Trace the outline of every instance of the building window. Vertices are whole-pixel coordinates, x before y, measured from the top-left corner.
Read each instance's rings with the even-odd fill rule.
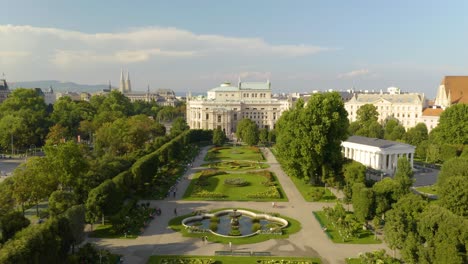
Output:
[[[209,114],[206,114],[206,120],[209,120]]]
[[[219,119],[216,121],[221,122],[221,115],[218,115],[217,119]]]

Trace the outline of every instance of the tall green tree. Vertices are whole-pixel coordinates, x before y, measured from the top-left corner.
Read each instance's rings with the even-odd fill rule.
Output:
[[[16,211],[13,211],[9,213],[1,216],[0,219],[0,227],[2,235],[2,242],[6,242],[7,241],[14,236],[17,232],[26,227],[30,225],[30,221],[20,212]]]
[[[384,132],[382,127],[378,121],[379,114],[376,107],[372,104],[365,104],[360,107],[356,112],[357,116],[357,120],[350,125],[349,130],[350,128],[350,133],[354,135],[361,136],[376,138],[383,138]]]
[[[278,156],[283,166],[291,176],[309,179],[312,183],[319,184],[328,181],[338,181],[340,176],[343,160],[341,149],[341,142],[348,137],[348,124],[347,114],[340,96],[338,93],[322,93],[318,94],[314,94],[309,100],[306,107],[303,101],[298,101],[294,109],[284,112],[276,124],[277,138],[277,144],[276,144]]]
[[[16,149],[27,148],[33,144],[40,145],[44,138],[45,137],[48,125],[46,107],[43,97],[34,89],[29,89],[19,88],[14,90],[4,102],[0,106],[0,143],[4,149],[9,145],[11,145],[11,138],[13,135],[13,143]],[[6,121],[2,119],[7,118]]]
[[[444,163],[438,176],[437,184],[440,185],[444,184],[444,182],[448,179],[452,177],[459,176],[463,176],[468,177],[468,158],[457,157],[444,162]]]
[[[371,219],[374,215],[374,194],[371,188],[366,188],[363,183],[356,183],[353,187],[353,193],[352,198],[354,213],[357,219],[361,222],[366,222]]]
[[[404,139],[406,132],[404,127],[395,119],[389,119],[385,125],[384,134],[384,139],[389,140],[395,141]]]
[[[57,190],[52,193],[49,198],[48,203],[49,210],[51,215],[54,216],[61,214],[71,207],[76,204],[76,199],[75,195],[71,192],[61,190]]]
[[[247,118],[243,118],[245,119],[240,120],[237,125],[236,132],[237,137],[247,144],[251,146],[257,144],[259,139],[259,130],[255,122]]]
[[[172,123],[171,131],[170,131],[172,136],[174,136],[178,135],[184,131],[188,130],[190,129],[184,118],[180,117],[179,117],[175,119],[174,120]]]
[[[259,142],[262,144],[266,144],[268,141],[268,133],[269,133],[268,129],[264,128],[265,129],[260,129],[259,132]]]
[[[420,197],[421,196],[410,193],[400,198],[385,215],[385,224],[384,229],[385,235],[385,239],[390,248],[394,250],[397,249],[404,249],[405,254],[409,256],[411,254],[406,254],[414,251],[414,249],[418,247],[419,243],[418,238],[417,224],[420,218],[421,213],[426,209],[428,203]]]
[[[460,215],[458,216],[468,217],[468,176],[452,176],[444,181],[443,183],[438,185],[438,196],[440,200],[440,205],[446,208],[455,214]]]
[[[89,222],[94,223],[101,217],[103,225],[105,220],[105,215],[110,215],[116,213],[118,210],[122,201],[122,194],[116,187],[112,180],[106,180],[101,184],[97,187],[93,189],[89,192],[88,198],[86,202],[86,218]]]
[[[226,139],[225,133],[220,129],[222,128],[218,128],[213,131],[213,136],[212,140],[213,144],[217,146],[221,146],[225,143]]]
[[[413,184],[414,182],[414,178],[413,180],[414,173],[410,163],[406,157],[400,157],[397,162],[397,167],[396,172],[394,176],[394,179],[398,187],[396,191],[396,195],[397,199],[402,196],[410,192],[410,188]]]
[[[457,144],[468,145],[468,104],[456,104],[446,109],[441,115],[437,127],[432,130],[430,134],[430,139],[440,144],[444,143],[447,144]]]
[[[427,127],[425,123],[419,123],[414,127],[409,129],[405,135],[404,139],[406,143],[413,145],[418,147],[423,141],[428,140],[428,131]]]

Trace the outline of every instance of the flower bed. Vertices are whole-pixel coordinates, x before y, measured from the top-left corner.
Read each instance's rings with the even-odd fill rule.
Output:
[[[224,184],[227,185],[240,187],[249,185],[249,182],[242,178],[229,178],[224,180]]]
[[[261,192],[250,194],[247,195],[248,198],[263,199],[270,198],[274,198],[276,199],[281,198],[281,195],[276,186],[272,186],[268,188],[268,190]]]

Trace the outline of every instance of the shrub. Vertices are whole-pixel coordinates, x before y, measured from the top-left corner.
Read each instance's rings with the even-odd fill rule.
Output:
[[[281,198],[281,195],[277,188],[275,186],[271,186],[266,190],[267,191],[250,194],[247,195],[248,198],[262,199],[269,198],[277,198],[275,199]]]
[[[220,219],[218,217],[214,216],[210,218],[210,222],[219,223],[220,221]]]
[[[252,223],[259,223],[260,222],[260,218],[254,217],[256,218],[252,218],[251,222],[252,220]]]
[[[249,182],[242,178],[229,178],[224,180],[224,184],[232,186],[235,186],[240,187],[249,185]]]
[[[215,192],[211,192],[204,190],[203,190],[199,188],[195,188],[193,193],[192,195],[193,197],[206,198],[221,198],[225,197],[225,195],[221,193]]]
[[[230,236],[241,236],[241,234],[240,230],[236,229],[231,229],[231,231],[229,233]]]
[[[325,195],[325,191],[323,189],[315,188],[317,189],[313,189],[309,194],[312,198],[313,201],[318,201]]]
[[[261,224],[259,223],[254,223],[252,226],[252,232],[255,232],[261,229]]]
[[[213,232],[217,231],[218,227],[218,223],[216,222],[210,222],[209,228],[211,229],[209,230],[215,231]]]

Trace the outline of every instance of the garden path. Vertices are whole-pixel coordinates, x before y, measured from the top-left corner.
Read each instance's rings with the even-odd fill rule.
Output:
[[[124,255],[125,263],[139,264],[147,262],[149,256],[165,254],[170,255],[213,255],[215,251],[228,250],[228,245],[213,243],[204,244],[200,239],[183,237],[180,233],[170,230],[167,226],[170,219],[174,217],[174,207],[179,214],[187,214],[197,210],[209,210],[218,208],[235,207],[249,208],[267,212],[277,212],[300,221],[302,226],[302,230],[286,239],[265,241],[260,243],[244,245],[233,245],[233,250],[252,251],[267,251],[276,256],[301,256],[320,257],[324,263],[337,264],[345,263],[345,257],[355,257],[361,252],[366,252],[380,249],[391,250],[384,244],[363,245],[357,244],[334,244],[321,229],[320,225],[315,219],[312,212],[321,210],[326,206],[334,206],[330,203],[313,203],[305,201],[289,177],[284,173],[276,159],[268,148],[262,150],[270,166],[269,170],[275,173],[283,188],[289,200],[288,202],[278,202],[276,208],[272,208],[271,203],[267,202],[207,201],[185,201],[181,200],[190,180],[183,180],[178,183],[176,197],[149,201],[152,206],[159,206],[162,210],[162,215],[155,218],[142,235],[135,239],[108,239],[88,238],[88,242],[95,242],[98,246]],[[206,146],[202,150],[184,176],[192,177],[193,173],[201,169],[199,166],[204,163],[203,159],[208,149]]]

